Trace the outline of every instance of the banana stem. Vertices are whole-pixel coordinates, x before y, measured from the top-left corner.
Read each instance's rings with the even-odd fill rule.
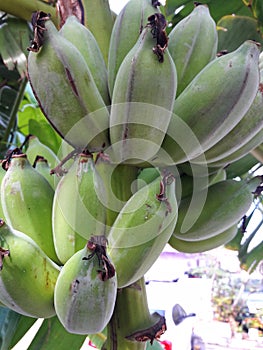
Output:
[[[113,316],[108,327],[108,336],[106,344],[104,345],[103,350],[115,350],[119,349],[126,350],[145,350],[146,346],[146,342],[130,341],[125,338],[140,328],[142,329],[145,325],[149,324],[150,316],[147,301],[146,291],[143,277],[139,281],[128,287],[118,290],[117,300]]]
[[[41,10],[42,11],[51,14],[51,18],[55,25],[58,25],[58,19],[56,13],[56,8],[42,1],[38,0],[11,0],[13,1],[0,0],[0,11],[10,14],[19,18],[21,18],[27,21],[31,21],[32,12]]]

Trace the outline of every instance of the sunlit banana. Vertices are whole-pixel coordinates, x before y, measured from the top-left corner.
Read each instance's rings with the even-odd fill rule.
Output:
[[[186,253],[199,253],[211,250],[219,247],[227,243],[233,239],[236,235],[237,231],[237,222],[236,224],[212,237],[196,241],[186,241],[181,238],[179,238],[174,235],[171,236],[169,243],[172,247],[178,251]]]
[[[95,169],[93,159],[89,156],[81,153],[75,160],[72,166],[67,173],[61,179],[56,189],[53,203],[52,218],[53,235],[56,252],[61,262],[64,263],[77,251],[83,247],[85,243],[95,232],[99,235],[105,234],[106,216],[106,210],[103,201],[105,194],[104,185],[99,175]]]
[[[127,202],[122,209],[116,219],[108,235],[109,249],[109,254],[114,264],[118,278],[118,287],[121,288],[133,283],[144,275],[156,260],[171,236],[177,220],[177,203],[175,193],[175,182],[172,174],[165,174],[157,177],[154,181],[138,190]]]
[[[188,212],[190,202],[194,199],[190,196],[181,201],[178,211],[178,220],[173,235],[177,238],[187,241],[199,241],[213,237],[219,233],[228,229],[241,219],[246,213],[253,202],[253,196],[252,192],[261,184],[261,178],[256,177],[249,181],[250,182],[244,181],[226,180],[218,182],[208,188],[196,193],[195,196],[196,206],[192,206]],[[207,196],[204,204],[200,209],[198,206],[198,198],[205,194],[204,191],[207,191]],[[195,221],[193,218],[197,210],[199,213]]]
[[[136,43],[143,28],[147,24],[149,16],[158,11],[159,10],[152,6],[152,0],[130,0],[123,8],[118,15],[116,19],[112,30],[110,42],[108,62],[109,88],[111,96],[112,96],[115,81],[117,73],[121,64],[125,57],[135,44]]]
[[[91,73],[83,56],[73,44],[64,38],[59,33],[51,21],[49,20],[45,22],[46,30],[44,33],[45,39],[44,43],[39,52],[36,53],[31,51],[28,58],[28,74],[31,86],[43,112],[51,124],[63,138],[73,146],[82,149],[88,145],[89,151],[100,151],[108,144],[108,128],[109,116],[107,108],[97,88]]]
[[[59,262],[55,252],[52,233],[52,206],[54,191],[46,179],[36,170],[31,166],[25,154],[21,154],[12,156],[10,165],[2,181],[1,188],[1,201],[4,214],[7,224],[20,231],[24,232],[33,239],[46,254],[53,260]]]
[[[172,30],[169,35],[169,51],[176,65],[178,77],[178,82],[177,95],[179,95],[198,73],[211,61],[216,58],[218,38],[215,22],[211,16],[207,5],[198,4],[189,15],[183,18]]]
[[[106,241],[105,237],[99,236],[94,236],[88,242],[86,246],[71,257],[62,268],[56,283],[54,302],[57,315],[59,319],[67,331],[71,333],[82,334],[97,333],[103,330],[111,318],[114,308],[117,292],[117,281],[114,267],[106,254]]]
[[[47,160],[48,164],[51,169],[55,167],[59,162],[59,159],[55,153],[47,146],[41,142],[40,141],[37,136],[31,135],[28,138],[26,152],[27,157],[31,165],[33,165],[35,161],[37,156],[39,156],[43,157]]]
[[[136,44],[128,53],[122,63],[117,74],[112,97],[112,103],[110,117],[110,137],[113,150],[112,158],[117,162],[135,163],[149,160],[158,151],[163,140],[171,118],[171,111],[173,107],[177,83],[176,68],[167,50],[164,54],[164,62],[160,63],[157,57],[152,50],[156,43],[149,27],[145,27]],[[156,77],[165,77],[165,79],[161,78]]]
[[[94,36],[88,28],[79,22],[75,16],[69,16],[66,20],[63,26],[59,32],[62,36],[72,43],[80,52],[85,60],[89,68],[95,83],[106,105],[110,105],[110,102],[108,88],[108,75],[106,65],[100,49],[96,40]]]
[[[236,50],[226,55],[224,55],[212,61],[201,70],[179,96],[175,101],[173,111],[174,111],[162,147],[162,153],[154,157],[154,163],[158,165],[162,164],[166,165],[188,161],[200,156],[203,161],[203,152],[212,147],[233,129],[240,121],[247,112],[251,105],[257,93],[259,84],[259,74],[258,65],[259,49],[256,43],[252,41],[246,41]],[[164,158],[164,150],[168,155],[167,159]]]
[[[0,301],[4,303],[9,308],[21,314],[37,318],[48,318],[55,315],[55,311],[53,302],[54,298],[54,291],[55,285],[60,269],[39,247],[28,235],[13,229],[2,221],[0,223],[0,254],[1,258],[0,277]]]
[[[85,0],[81,1],[83,7],[84,13],[84,22],[85,26],[89,28],[92,33],[97,41],[104,58],[107,65],[109,48],[111,33],[114,22],[114,17],[110,8],[108,0],[99,0],[95,1]]]

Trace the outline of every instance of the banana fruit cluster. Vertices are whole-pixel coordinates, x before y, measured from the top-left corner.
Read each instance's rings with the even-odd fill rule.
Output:
[[[262,184],[262,177],[240,180],[227,178],[227,165],[242,158],[261,143],[263,138],[263,63],[263,58],[258,43],[247,41],[234,51],[226,54],[218,54],[216,25],[206,5],[196,4],[191,13],[167,34],[167,22],[159,7],[159,1],[141,0],[130,0],[113,22],[112,13],[99,0],[96,11],[109,27],[104,35],[97,33],[98,27],[93,20],[87,1],[83,1],[84,23],[69,15],[60,29],[56,28],[48,15],[41,22],[41,28],[36,27],[34,33],[41,29],[41,45],[30,51],[28,57],[28,77],[34,93],[47,120],[63,139],[63,145],[56,154],[34,136],[29,136],[27,145],[13,151],[1,162],[0,249],[0,302],[25,316],[48,318],[56,315],[68,333],[91,334],[101,332],[114,318],[118,301],[118,290],[132,290],[151,267],[167,243],[179,251],[190,253],[207,251],[229,242],[236,236],[238,224],[253,203],[254,195]],[[140,342],[150,339],[141,332],[139,319],[137,327],[135,320],[130,334],[123,334],[127,342]],[[154,339],[159,330],[147,329]],[[64,148],[70,150],[65,160]]]

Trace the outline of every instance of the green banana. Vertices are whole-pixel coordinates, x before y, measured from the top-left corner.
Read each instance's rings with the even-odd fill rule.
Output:
[[[205,152],[205,158],[207,163],[214,162],[230,155],[240,148],[253,138],[263,127],[263,116],[261,112],[263,107],[263,97],[262,93],[263,75],[263,69],[260,72],[260,80],[257,93],[255,98],[247,112],[236,126],[224,137],[212,147]]]
[[[80,0],[84,10],[84,23],[86,27],[88,27],[94,36],[99,46],[104,58],[106,64],[107,64],[111,33],[114,22],[114,16],[110,8],[108,0],[99,0],[95,1],[85,0]]]
[[[262,143],[263,137],[263,128],[257,132],[255,136],[242,146],[232,153],[227,156],[216,161],[212,162],[209,163],[209,167],[224,167],[240,159],[245,156],[250,152],[250,153],[257,147]]]
[[[258,65],[259,49],[256,43],[252,41],[246,41],[236,50],[228,54],[221,56],[207,64],[195,77],[174,102],[173,114],[162,147],[162,153],[155,155],[153,163],[157,165],[171,165],[195,159],[195,162],[203,162],[205,158],[203,153],[214,145],[234,128],[247,112],[253,101],[257,93],[259,82],[259,74]],[[167,153],[166,160],[164,151]]]
[[[116,79],[113,92],[110,116],[110,136],[113,154],[108,151],[112,160],[118,163],[123,162],[137,164],[148,160],[157,153],[163,140],[170,121],[173,106],[176,92],[177,79],[175,66],[168,52],[165,52],[164,62],[160,63],[152,50],[155,44],[150,28],[146,26],[143,30],[136,44],[128,53],[120,66]]]
[[[198,4],[189,15],[183,18],[172,30],[169,35],[169,51],[175,63],[178,76],[177,96],[181,93],[192,80],[208,63],[216,58],[218,39],[215,20],[211,17],[209,9],[206,5]]]
[[[45,158],[38,156],[37,157],[33,165],[36,170],[48,181],[51,187],[52,187],[54,191],[59,181],[59,177],[50,173],[51,171],[48,162]]]
[[[49,20],[45,22],[46,31],[44,32],[45,38],[44,43],[39,52],[30,52],[28,58],[28,77],[34,93],[44,114],[51,124],[64,139],[74,147],[82,149],[88,146],[89,152],[100,151],[108,144],[108,133],[109,113],[105,104],[98,90],[91,73],[83,56],[73,44],[64,38],[59,33],[51,21]]]
[[[61,269],[50,259],[28,235],[14,229],[1,221],[0,224],[0,253],[1,257],[0,280],[0,301],[9,308],[21,314],[38,318],[48,318],[55,315],[55,311],[53,302],[54,298],[54,290],[57,279]]]
[[[193,201],[192,197],[188,197],[181,201],[178,211],[178,220],[173,235],[177,238],[187,241],[199,241],[213,237],[214,237],[219,233],[226,230],[232,226],[242,218],[248,210],[253,202],[253,198],[252,191],[256,189],[261,184],[261,179],[256,177],[248,182],[246,181],[224,180],[216,183],[208,187],[208,188],[195,193],[195,198],[196,205],[189,210],[190,202]],[[206,195],[207,195],[205,203],[201,208],[199,205],[199,199]]]
[[[59,162],[60,161],[56,154],[47,146],[41,142],[40,141],[37,136],[31,135],[29,135],[27,143],[26,154],[29,161],[31,165],[33,165],[35,161],[37,156],[41,156],[45,158],[47,160],[48,164],[51,169],[55,167]]]
[[[106,211],[104,205],[104,185],[98,173],[95,169],[95,166],[92,157],[85,154],[79,154],[76,158],[68,173],[62,177],[56,188],[53,202],[52,217],[52,223],[54,242],[56,253],[62,263],[65,263],[73,254],[84,246],[86,241],[95,233],[101,235],[105,233],[106,217]]]
[[[199,253],[208,251],[219,247],[226,244],[230,241],[236,236],[237,230],[237,222],[236,224],[212,237],[196,241],[186,241],[181,238],[177,238],[176,236],[172,235],[168,243],[172,247],[178,251],[186,253]]]
[[[177,220],[177,203],[175,193],[175,182],[172,175],[169,173],[158,176],[154,181],[135,192],[123,207],[116,219],[109,233],[108,237],[109,247],[108,251],[115,267],[118,279],[118,287],[122,288],[131,284],[143,276],[156,260],[171,236]]]
[[[62,27],[59,32],[62,36],[72,43],[80,52],[85,60],[90,70],[93,77],[95,83],[106,105],[110,105],[110,101],[108,87],[108,75],[106,65],[100,49],[96,40],[94,36],[89,29],[80,23],[76,16],[69,16]]]
[[[146,25],[148,17],[159,10],[152,6],[152,2],[149,0],[130,0],[123,8],[118,15],[116,19],[112,30],[109,49],[108,66],[109,87],[110,95],[112,96],[115,81],[117,73],[121,64],[125,57],[128,53],[133,47],[136,43],[143,28]]]
[[[94,236],[88,242],[86,246],[71,257],[62,268],[56,283],[54,297],[54,303],[57,315],[60,321],[67,331],[71,333],[82,334],[98,333],[103,330],[111,318],[114,308],[117,292],[117,281],[114,267],[106,254],[105,248],[106,240],[101,236]]]
[[[231,179],[232,178],[241,177],[241,178],[247,174],[251,168],[255,166],[258,162],[252,155],[248,153],[248,154],[244,156],[238,160],[232,163],[228,166],[226,168],[226,172],[227,178]]]
[[[12,155],[10,164],[1,184],[1,201],[3,210],[7,224],[11,226],[15,229],[24,232],[33,239],[46,254],[55,262],[59,262],[54,247],[52,231],[52,205],[54,193],[53,189],[45,178],[31,166],[25,154]]]

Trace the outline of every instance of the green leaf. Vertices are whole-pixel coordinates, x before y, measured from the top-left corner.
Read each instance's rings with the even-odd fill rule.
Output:
[[[220,19],[217,24],[218,30],[218,51],[224,50],[228,50],[230,52],[236,50],[244,41],[249,40],[253,40],[263,44],[263,40],[257,29],[257,21],[251,17],[245,16],[237,16],[227,15]]]
[[[101,333],[93,334],[89,335],[89,339],[91,340],[92,344],[93,344],[99,349],[101,349],[106,340],[107,336],[107,326]]]
[[[57,154],[61,144],[61,138],[48,122],[42,112],[40,108],[33,104],[28,104],[28,102],[25,98],[20,105],[20,109],[18,113],[18,130],[26,136],[30,134],[34,135],[38,137],[40,141],[50,148]]]
[[[2,57],[3,61],[9,70],[13,70],[16,68],[19,73],[21,78],[24,78],[26,75],[27,66],[26,49],[29,43],[29,28],[26,21],[15,18],[7,18],[3,25],[1,25],[0,30],[0,54]]]
[[[36,335],[28,349],[29,350],[63,350],[67,349],[74,350],[79,350],[86,338],[86,335],[79,335],[68,333],[64,328],[60,322],[57,317],[54,317],[49,319],[45,319]]]
[[[211,15],[216,22],[222,17],[226,15],[236,14],[237,15],[241,15],[252,16],[252,14],[248,7],[240,0],[200,0],[199,3],[208,5]],[[173,26],[185,17],[190,14],[194,7],[194,2],[187,0],[167,0],[165,7],[165,12]],[[174,11],[180,8],[181,6],[185,7],[178,13],[174,16]]]

